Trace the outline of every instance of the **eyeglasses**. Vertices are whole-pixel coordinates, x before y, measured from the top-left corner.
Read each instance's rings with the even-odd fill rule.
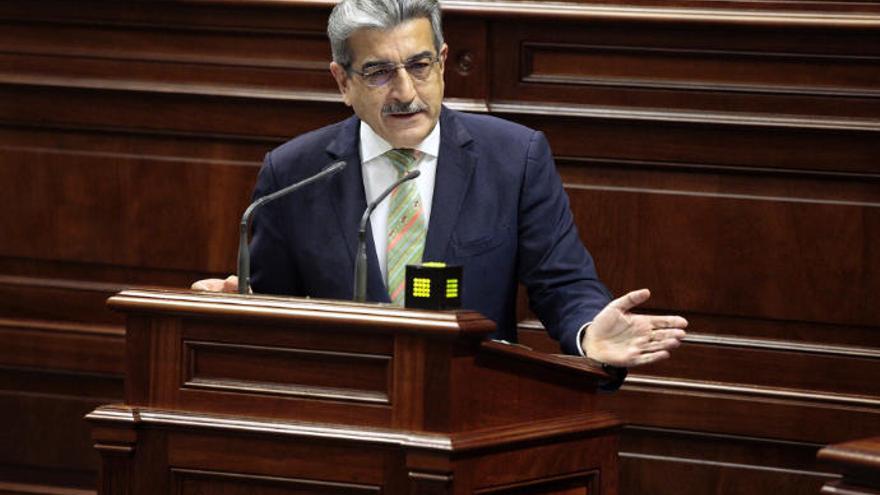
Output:
[[[359,75],[369,87],[381,87],[389,83],[396,75],[399,68],[404,68],[412,78],[419,81],[423,81],[430,77],[432,70],[434,64],[439,61],[439,57],[433,56],[426,56],[403,63],[396,64],[392,63],[386,63],[369,66],[362,71],[358,71],[354,69],[348,69],[352,72]]]

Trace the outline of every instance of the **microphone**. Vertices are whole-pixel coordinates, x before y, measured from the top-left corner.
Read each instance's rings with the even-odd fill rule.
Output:
[[[354,301],[359,302],[365,302],[366,298],[367,274],[366,237],[366,225],[369,218],[375,208],[394,190],[402,183],[417,178],[420,174],[420,170],[412,170],[394,183],[368,205],[362,217],[358,234],[358,246],[356,258],[354,277]]]
[[[249,281],[250,275],[250,267],[248,237],[249,223],[256,210],[265,204],[288,194],[304,186],[335,174],[342,170],[346,165],[346,161],[337,161],[327,166],[318,173],[312,176],[267,195],[259,198],[249,205],[242,216],[240,227],[240,238],[238,254],[238,294],[248,294],[250,287]]]

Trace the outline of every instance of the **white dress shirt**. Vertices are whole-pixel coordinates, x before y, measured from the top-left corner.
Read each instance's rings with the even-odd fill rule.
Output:
[[[397,180],[398,176],[397,170],[384,153],[392,149],[392,145],[374,132],[366,122],[360,121],[360,153],[365,193],[367,202],[371,202],[380,195],[383,191]],[[439,121],[431,132],[416,148],[423,154],[415,166],[422,173],[415,179],[420,195],[427,227],[430,217],[440,143],[440,126]],[[370,217],[371,229],[383,282],[387,276],[387,221],[389,202],[387,197],[375,208]]]

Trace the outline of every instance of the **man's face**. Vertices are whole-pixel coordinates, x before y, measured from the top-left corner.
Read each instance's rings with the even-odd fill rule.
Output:
[[[359,72],[366,72],[386,64],[401,64],[439,55],[439,62],[432,65],[426,77],[422,80],[414,77],[402,68],[396,69],[390,81],[380,87],[371,87],[365,78],[355,73],[348,74],[344,68],[333,62],[330,68],[347,105],[351,106],[359,118],[370,125],[375,132],[396,148],[413,148],[431,132],[439,118],[444,87],[443,74],[448,47],[444,44],[439,54],[435,53],[431,26],[427,17],[407,21],[389,30],[363,29],[357,31],[347,40],[353,56],[352,69]]]

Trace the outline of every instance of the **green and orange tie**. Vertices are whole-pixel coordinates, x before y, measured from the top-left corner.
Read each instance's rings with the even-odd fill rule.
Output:
[[[427,228],[427,222],[417,185],[414,179],[401,184],[391,195],[387,224],[387,286],[391,302],[402,307],[405,297],[405,265],[421,263]],[[392,149],[385,154],[396,169],[400,178],[410,171],[418,161],[421,152],[409,149]]]

